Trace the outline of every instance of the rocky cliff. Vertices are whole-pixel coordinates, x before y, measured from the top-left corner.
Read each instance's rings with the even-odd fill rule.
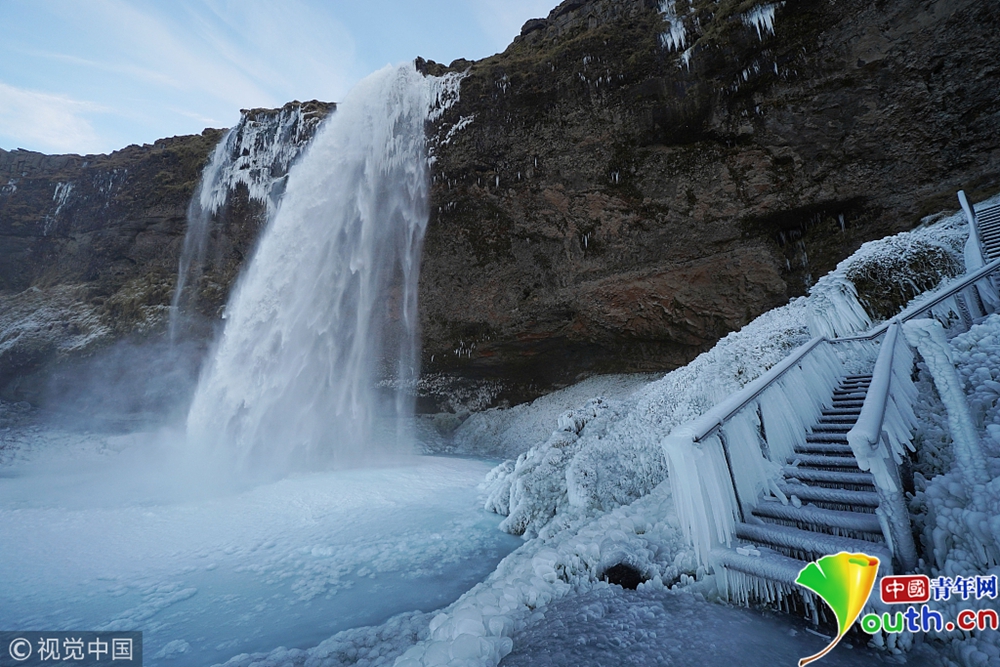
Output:
[[[457,61],[448,66],[417,59],[424,73],[465,72],[460,100],[429,128],[434,159],[431,217],[425,242],[420,297],[426,386],[455,389],[454,377],[494,386],[485,399],[525,397],[590,372],[667,369],[685,363],[721,336],[799,293],[864,241],[912,226],[929,213],[955,206],[954,191],[963,186],[974,197],[1000,190],[1000,67],[995,43],[1000,7],[974,0],[817,0],[764,4],[750,0],[566,0],[543,19],[531,20],[505,52],[478,62]],[[210,131],[102,156],[43,156],[22,151],[0,152],[0,384],[7,396],[23,393],[25,376],[44,362],[127,334],[161,331],[174,285],[189,201],[221,131]],[[254,132],[252,142],[230,135],[228,178],[218,182],[223,204],[213,210],[205,272],[193,277],[194,310],[215,319],[294,152],[274,151],[275,142],[305,142],[327,106],[315,104],[292,112],[306,130]],[[242,176],[256,169],[266,177],[268,195]],[[260,127],[291,128],[278,110]],[[254,123],[259,111],[245,114],[243,123]]]
[[[474,63],[419,63],[427,72],[468,71],[459,100],[436,129],[434,204],[422,271],[425,368],[541,382],[563,382],[586,370],[656,370],[679,365],[760,313],[800,293],[863,242],[913,225],[928,213],[956,206],[954,192],[961,187],[983,194],[1000,190],[1000,71],[995,38],[1000,6],[975,0],[862,2],[855,0],[762,2],[723,0],[569,0],[542,19],[529,21],[505,53]]]
[[[291,103],[278,110],[244,110],[239,124],[231,131],[209,129],[198,135],[159,140],[154,145],[132,146],[108,155],[71,155],[49,156],[22,150],[0,152],[0,398],[38,400],[47,372],[64,361],[89,354],[118,340],[162,334],[167,322],[192,201],[206,163],[217,162],[215,187],[206,192],[211,223],[206,255],[207,271],[197,280],[196,312],[216,319],[228,291],[265,218],[269,199],[280,191],[289,166],[333,105],[317,102]]]

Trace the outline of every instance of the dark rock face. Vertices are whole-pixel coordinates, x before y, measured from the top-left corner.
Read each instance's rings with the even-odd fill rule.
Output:
[[[459,102],[429,127],[434,157],[431,216],[424,247],[420,296],[424,370],[438,388],[480,382],[495,396],[521,400],[590,372],[664,370],[683,364],[722,336],[798,293],[865,241],[910,227],[924,215],[955,206],[954,191],[963,187],[974,199],[1000,190],[1000,66],[995,41],[1000,5],[976,0],[821,0],[762,5],[746,0],[571,0],[527,24],[506,52],[477,62],[416,63],[427,74],[467,70]],[[0,154],[0,396],[22,399],[27,375],[54,359],[76,355],[123,336],[161,331],[174,286],[188,203],[221,130],[98,156],[47,156],[19,151]],[[261,179],[232,178],[223,205],[214,215],[206,269],[193,284],[196,308],[210,324],[216,319],[259,231],[267,203],[257,184],[279,193],[287,159],[238,164],[231,174],[256,173]],[[288,127],[280,114],[293,111],[305,120],[286,140],[305,143],[329,106],[311,102],[291,110],[246,112],[236,151],[265,154]],[[428,410],[440,409],[431,390],[421,403]]]
[[[36,400],[45,381],[37,372],[63,359],[87,354],[118,339],[163,332],[177,276],[178,260],[185,235],[187,210],[202,172],[225,131],[209,129],[198,135],[159,140],[154,145],[132,146],[108,155],[49,156],[29,151],[0,151],[0,398]],[[247,178],[233,182],[213,220],[207,268],[198,287],[204,294],[197,307],[214,319],[264,220],[265,203],[254,199],[247,184],[280,182],[295,154],[309,141],[316,126],[333,105],[294,102],[279,110],[245,110],[231,148],[242,152],[248,141],[269,144],[279,130],[292,131],[285,154],[264,165],[244,165]]]
[[[1000,190],[1000,69],[994,37],[1000,14],[997,4],[965,0],[925,3],[912,0],[787,2],[772,7],[774,35],[751,2],[676,0],[666,17],[658,2],[594,0],[562,3],[546,19],[529,21],[507,52],[475,63],[453,63],[452,71],[470,68],[458,102],[438,124],[432,215],[425,243],[421,296],[425,369],[546,384],[566,382],[582,371],[667,369],[685,362],[758,314],[800,293],[864,241],[910,227],[930,212],[954,207],[957,188],[984,194]],[[683,24],[684,45],[675,50],[661,36]],[[431,74],[449,69],[425,62]]]

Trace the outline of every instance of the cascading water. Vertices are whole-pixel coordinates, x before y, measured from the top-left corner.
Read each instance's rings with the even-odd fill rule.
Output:
[[[180,258],[176,285],[171,304],[168,332],[171,343],[176,342],[193,298],[192,291],[201,276],[208,244],[210,222],[217,208],[218,191],[224,186],[221,175],[230,162],[231,144],[235,136],[236,128],[232,128],[223,138],[214,150],[211,158],[204,170],[199,184],[187,210],[187,228]]]
[[[380,70],[360,83],[319,131],[310,148],[291,170],[285,194],[226,309],[226,327],[200,380],[188,417],[188,438],[197,448],[234,453],[238,470],[277,472],[304,467],[359,464],[403,446],[400,429],[375,429],[378,421],[400,424],[413,404],[399,388],[391,398],[376,391],[375,384],[387,369],[401,389],[415,376],[417,360],[417,285],[421,244],[427,218],[429,168],[424,127],[430,113],[456,95],[458,77],[427,79],[410,65]]]
[[[187,211],[187,228],[179,263],[177,281],[170,312],[169,335],[173,344],[190,325],[190,318],[195,315],[199,285],[207,257],[212,227],[229,202],[231,195],[242,186],[249,201],[264,204],[268,220],[273,217],[284,190],[289,169],[313,136],[317,125],[336,105],[313,101],[305,103],[292,102],[277,110],[244,110],[238,123],[223,136],[204,169],[197,189]]]

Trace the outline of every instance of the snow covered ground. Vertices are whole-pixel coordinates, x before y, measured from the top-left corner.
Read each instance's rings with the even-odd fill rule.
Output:
[[[552,603],[535,625],[513,636],[515,649],[501,663],[502,667],[601,667],[612,665],[627,667],[647,667],[672,665],[688,667],[716,667],[732,665],[743,667],[794,666],[803,656],[812,655],[829,643],[829,639],[800,618],[758,610],[752,610],[710,602],[687,592],[665,592],[647,588],[633,591],[601,583],[587,592]],[[873,650],[854,637],[846,640],[819,664],[831,667],[894,665],[927,666],[941,664],[937,651],[929,646],[919,646],[904,656]]]
[[[270,650],[276,646],[309,647],[343,629],[382,623],[399,612],[440,608],[483,579],[521,541],[495,529],[499,519],[485,512],[476,487],[492,464],[470,459],[420,457],[389,467],[298,474],[273,483],[244,488],[194,488],[176,479],[161,448],[169,443],[168,433],[107,437],[35,429],[31,446],[20,451],[14,464],[0,468],[0,535],[5,536],[0,569],[0,629],[143,629],[146,665],[209,665],[248,651]]]

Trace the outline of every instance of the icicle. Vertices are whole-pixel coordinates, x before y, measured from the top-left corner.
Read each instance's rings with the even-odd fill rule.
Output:
[[[809,314],[809,328],[812,335],[831,337],[847,335],[868,329],[872,324],[871,319],[858,300],[857,292],[853,284],[844,276],[832,272],[810,289]]]
[[[728,446],[733,475],[740,500],[746,509],[755,507],[759,496],[766,491],[772,491],[784,500],[784,495],[778,490],[776,482],[781,476],[781,467],[765,459],[761,451],[761,443],[759,435],[759,422],[757,418],[757,404],[753,403],[730,418],[721,428]]]
[[[663,440],[662,446],[668,460],[669,480],[681,528],[686,540],[692,545],[699,563],[708,566],[711,549],[720,544],[731,545],[734,536],[736,523],[739,513],[722,445],[718,437],[710,436],[698,444],[694,443],[691,429],[681,426]]]

